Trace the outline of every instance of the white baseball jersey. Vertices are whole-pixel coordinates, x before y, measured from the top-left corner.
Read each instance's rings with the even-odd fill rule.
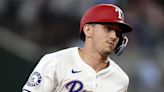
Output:
[[[84,62],[81,58],[79,54],[78,47],[72,47],[74,48],[70,48],[53,53],[45,55],[40,61],[33,71],[24,87],[23,88],[23,92],[126,92],[128,87],[129,82],[129,78],[119,66],[109,58],[108,57],[108,61],[111,63],[110,64],[106,69],[104,69],[97,73],[96,71]]]

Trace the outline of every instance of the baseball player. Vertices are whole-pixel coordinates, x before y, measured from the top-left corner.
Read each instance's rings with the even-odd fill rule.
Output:
[[[127,92],[128,85],[129,83],[129,79],[126,73],[113,61],[108,57],[113,51],[117,55],[121,54],[123,50],[127,45],[128,39],[123,33],[131,32],[132,28],[124,22],[124,16],[122,10],[118,7],[114,5],[108,4],[98,4],[88,9],[83,16],[81,20],[80,27],[80,37],[85,43],[83,48],[73,47],[62,50],[52,53],[46,55],[42,58],[33,71],[30,76],[27,82],[23,87],[22,92]]]

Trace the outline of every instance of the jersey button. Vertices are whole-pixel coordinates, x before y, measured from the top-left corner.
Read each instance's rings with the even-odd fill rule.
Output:
[[[96,74],[96,79],[98,79],[98,76]]]

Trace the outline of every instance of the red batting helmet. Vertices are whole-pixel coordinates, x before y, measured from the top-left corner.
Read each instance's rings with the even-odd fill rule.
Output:
[[[80,23],[80,37],[83,41],[85,38],[85,36],[83,32],[83,26],[88,23],[116,23],[120,25],[121,29],[121,33],[125,33],[133,31],[132,30],[132,29],[129,25],[124,22],[124,16],[122,10],[118,7],[114,5],[110,4],[99,4],[97,5],[96,5],[87,10],[83,16]]]

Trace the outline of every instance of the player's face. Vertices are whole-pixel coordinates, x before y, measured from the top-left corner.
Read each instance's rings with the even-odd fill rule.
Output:
[[[100,53],[106,55],[110,54],[115,48],[118,42],[119,38],[118,30],[117,32],[116,30],[111,28],[111,27],[116,28],[118,27],[115,25],[111,26],[111,24],[109,27],[109,24],[107,25],[108,24],[104,25],[100,24],[96,24],[92,27],[93,33],[91,38],[92,40],[91,39],[92,43],[92,44],[95,49],[96,50]]]

